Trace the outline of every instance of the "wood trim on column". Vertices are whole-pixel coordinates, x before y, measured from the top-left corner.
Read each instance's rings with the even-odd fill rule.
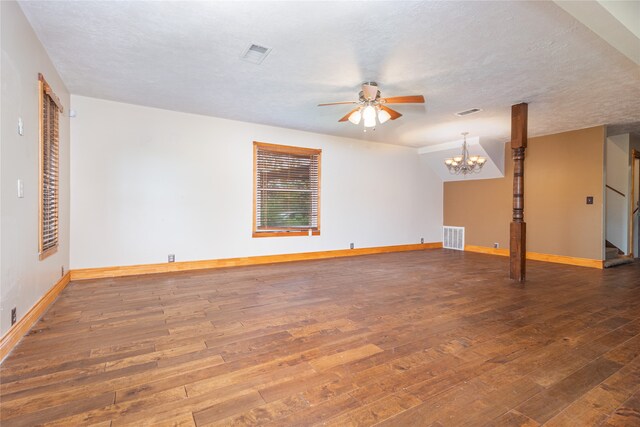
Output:
[[[21,339],[42,316],[57,297],[70,281],[71,274],[68,272],[44,295],[34,305],[17,323],[12,326],[0,340],[0,361],[4,359]]]
[[[526,276],[526,224],[524,221],[524,165],[525,153],[527,145],[527,134],[528,104],[523,103],[512,106],[511,139],[511,147],[514,164],[513,185],[513,220],[510,225],[510,278],[524,283]]]
[[[137,275],[218,268],[267,264],[297,261],[314,260],[330,258],[354,256],[429,249],[442,248],[442,241],[433,243],[415,244],[336,250],[288,254],[282,254],[234,258],[179,262],[96,268],[76,269],[71,271],[71,280],[80,280]]]

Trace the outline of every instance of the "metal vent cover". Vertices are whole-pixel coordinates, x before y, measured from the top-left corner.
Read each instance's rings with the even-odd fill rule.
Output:
[[[478,108],[472,108],[470,109],[455,113],[456,116],[460,116],[460,117],[476,113],[482,111],[482,109]]]
[[[250,44],[243,52],[240,59],[256,64],[260,64],[268,55],[272,49],[268,47],[262,46],[255,44]]]
[[[443,248],[459,250],[464,251],[464,240],[465,228],[463,227],[443,226]]]

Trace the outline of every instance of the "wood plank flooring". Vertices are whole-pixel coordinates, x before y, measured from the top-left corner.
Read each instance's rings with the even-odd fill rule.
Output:
[[[640,263],[603,271],[529,261],[526,285],[508,281],[508,258],[439,249],[327,260],[99,280],[70,283],[49,311],[0,367],[1,426],[151,425],[156,426],[262,425],[401,426],[640,426]]]

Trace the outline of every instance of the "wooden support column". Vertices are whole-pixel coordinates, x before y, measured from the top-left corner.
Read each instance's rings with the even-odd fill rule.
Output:
[[[524,166],[525,152],[527,144],[527,128],[528,104],[523,103],[512,106],[511,141],[512,156],[514,164],[513,191],[513,219],[510,225],[510,278],[521,282],[525,282],[526,272],[526,224],[524,221]]]

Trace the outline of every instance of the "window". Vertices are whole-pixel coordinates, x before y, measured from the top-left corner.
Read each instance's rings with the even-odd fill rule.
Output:
[[[56,251],[58,246],[59,204],[59,121],[58,116],[63,110],[59,99],[54,93],[41,74],[39,75],[40,97],[40,155],[39,178],[40,184],[39,201],[39,246],[40,260],[45,258]]]
[[[320,193],[320,170],[321,150],[286,146],[254,142],[254,218],[253,237],[288,236],[305,235],[309,233],[320,235],[319,201]]]

